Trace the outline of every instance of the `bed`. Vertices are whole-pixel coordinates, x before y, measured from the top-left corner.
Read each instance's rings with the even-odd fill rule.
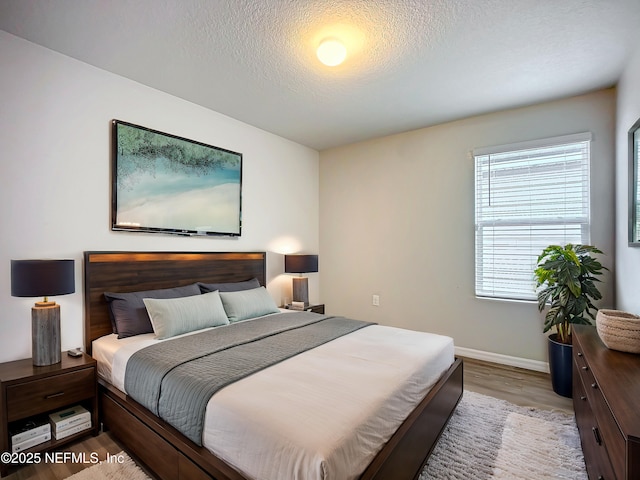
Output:
[[[217,422],[211,430],[205,420],[203,437],[210,439],[202,445],[194,441],[123,392],[122,370],[113,377],[112,364],[108,362],[108,372],[102,372],[100,382],[100,413],[103,424],[159,478],[214,478],[219,479],[274,478],[267,473],[255,474],[236,457],[243,451],[233,446],[233,442],[256,442],[248,449],[260,464],[268,461],[269,452],[258,452],[260,446],[283,434],[271,433],[266,424],[252,432],[249,427],[270,416],[262,415],[239,424],[238,420]],[[266,254],[262,252],[222,253],[174,252],[85,252],[85,347],[90,354],[93,342],[113,337],[111,320],[103,292],[130,292],[186,286],[195,283],[242,282],[253,278],[263,287],[266,282]],[[433,376],[433,385],[428,391],[416,390],[412,395],[419,395],[406,416],[390,431],[381,447],[377,446],[357,472],[357,479],[416,479],[430,452],[462,395],[462,362],[457,359],[428,374]],[[220,413],[239,403],[246,403],[247,412],[234,415],[242,417],[280,403],[285,386],[275,388],[280,378],[309,377],[302,374],[305,370],[328,361],[339,362],[334,371],[339,370],[340,353],[360,348],[354,345],[373,345],[380,341],[378,336],[405,335],[404,331],[386,326],[366,326],[295,356],[295,362],[287,360],[225,387],[213,396],[207,407],[207,419],[220,418]],[[309,402],[330,403],[332,392],[318,391],[310,394]],[[327,375],[329,382],[338,380],[349,383],[363,375],[362,371],[355,371],[351,380],[346,373]],[[358,406],[363,398],[352,397],[339,412],[346,420],[357,412],[348,413],[349,405]],[[289,314],[276,314],[269,321],[291,322]],[[295,454],[281,448],[278,458],[297,458]],[[309,317],[310,324],[334,321],[331,317],[318,319]],[[297,470],[289,477],[307,478],[306,470]],[[379,391],[392,379],[381,376]],[[414,386],[427,381],[421,378],[406,381]],[[369,351],[370,355],[385,355],[384,351],[377,348]],[[353,430],[349,427],[337,437],[347,437]],[[319,430],[323,420],[317,420],[313,430]],[[435,339],[425,334],[421,341],[427,342]],[[292,413],[288,429],[297,421]],[[381,431],[385,429],[375,425],[368,430]],[[255,388],[263,389],[260,395],[252,394]],[[273,427],[288,423],[271,421]],[[315,470],[326,468],[323,460]],[[398,358],[399,366],[410,361]],[[127,359],[132,354],[116,354]],[[369,384],[375,386],[376,379],[369,379]],[[290,407],[283,404],[279,407],[285,411]],[[252,401],[237,402],[237,397]],[[318,404],[313,407],[321,417]],[[303,391],[314,386],[305,385]]]

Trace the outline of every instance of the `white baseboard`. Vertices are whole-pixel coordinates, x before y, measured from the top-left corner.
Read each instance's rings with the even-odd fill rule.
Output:
[[[460,356],[489,362],[521,368],[540,372],[549,373],[549,367],[547,362],[538,361],[519,357],[515,357],[501,354],[477,350],[455,346],[455,354]]]

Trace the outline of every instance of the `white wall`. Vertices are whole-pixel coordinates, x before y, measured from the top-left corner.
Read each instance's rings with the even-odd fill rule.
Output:
[[[276,302],[290,295],[290,278],[283,275],[283,252],[318,253],[318,155],[315,151],[204,108],[72,59],[0,31],[0,362],[31,356],[30,309],[36,299],[10,297],[10,259],[71,258],[76,259],[76,294],[55,297],[62,310],[62,348],[66,349],[83,345],[82,252],[89,250],[268,251],[268,288]],[[241,238],[191,238],[110,231],[110,121],[115,118],[243,153],[243,229]],[[310,275],[310,296],[312,301],[319,301],[317,276]]]
[[[628,247],[628,183],[629,179],[628,136],[628,131],[631,127],[640,117],[640,48],[628,64],[618,85],[616,143],[616,246],[617,250],[616,261],[617,308],[634,313],[640,314],[640,247]]]
[[[592,152],[592,242],[607,253],[603,263],[611,268],[614,260],[614,144],[615,90],[609,89],[582,96],[524,108],[485,115],[320,152],[320,262],[322,299],[330,312],[401,327],[450,335],[458,346],[546,363],[546,342],[542,332],[542,318],[535,303],[494,301],[477,299],[474,294],[474,164],[470,152],[473,148],[497,145],[589,131],[593,133]],[[605,307],[613,305],[613,282],[609,278],[603,287]],[[372,294],[380,294],[380,307],[372,306]]]

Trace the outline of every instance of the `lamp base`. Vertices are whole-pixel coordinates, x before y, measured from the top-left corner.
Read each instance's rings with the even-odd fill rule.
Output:
[[[309,306],[308,289],[308,277],[293,277],[293,301],[304,302],[305,306]]]
[[[34,366],[45,366],[55,364],[61,362],[61,345],[60,322],[60,306],[53,302],[46,302],[53,305],[40,305],[45,302],[38,302],[32,309],[32,358]]]

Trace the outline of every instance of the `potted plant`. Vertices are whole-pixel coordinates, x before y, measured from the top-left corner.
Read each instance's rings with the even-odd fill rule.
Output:
[[[549,336],[549,363],[553,389],[557,394],[571,398],[572,384],[572,361],[571,328],[572,324],[591,324],[591,319],[595,320],[597,309],[592,302],[603,298],[595,284],[600,281],[597,277],[606,269],[591,254],[603,254],[594,246],[568,244],[564,246],[552,245],[544,249],[538,258],[535,275],[539,312],[548,307],[544,322],[544,333],[554,328],[555,332]]]

